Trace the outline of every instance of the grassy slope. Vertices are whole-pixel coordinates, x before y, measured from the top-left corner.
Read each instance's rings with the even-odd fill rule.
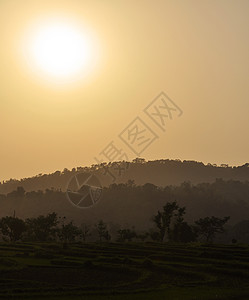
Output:
[[[244,245],[238,246],[226,245],[202,245],[198,244],[180,245],[136,244],[131,243],[125,244],[73,244],[63,248],[60,244],[47,243],[43,244],[16,243],[18,244],[0,244],[0,298],[37,299],[112,299],[122,300],[127,299],[201,299],[249,299],[249,247]]]

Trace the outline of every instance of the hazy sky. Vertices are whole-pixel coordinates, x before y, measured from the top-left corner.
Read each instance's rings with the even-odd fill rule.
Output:
[[[167,1],[155,0],[106,1],[47,0],[0,0],[0,129],[1,146],[0,151],[0,180],[24,177],[95,163],[94,158],[112,141],[132,159],[137,156],[117,136],[138,116],[159,136],[140,156],[148,159],[158,159],[162,158],[194,160],[212,163],[238,165],[248,162],[249,144],[248,134],[249,122],[248,114],[249,110],[249,0],[244,0],[206,0]],[[82,25],[96,42],[97,62],[84,71],[84,75],[73,82],[67,81],[60,85],[41,75],[23,55],[21,48],[29,32],[33,30],[36,21],[62,17],[67,22],[74,20]],[[142,111],[161,91],[165,91],[168,95],[183,111],[182,116],[167,121],[165,133],[158,127]]]

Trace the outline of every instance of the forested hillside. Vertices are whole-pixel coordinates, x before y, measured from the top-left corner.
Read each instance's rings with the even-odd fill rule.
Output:
[[[186,207],[186,221],[192,223],[197,219],[208,216],[215,216],[219,217],[230,216],[229,224],[233,225],[238,222],[249,219],[249,182],[231,181],[225,181],[221,179],[217,179],[214,183],[204,183],[193,185],[189,182],[185,182],[177,186],[171,186],[159,187],[149,183],[142,185],[137,185],[131,180],[124,184],[113,184],[103,189],[103,193],[102,197],[96,205],[90,208],[85,209],[81,209],[72,205],[63,191],[47,189],[46,191],[38,191],[26,192],[21,186],[7,195],[1,194],[0,199],[1,210],[0,217],[15,215],[20,218],[34,217],[50,213],[55,212],[60,216],[65,216],[78,224],[85,222],[89,224],[93,224],[102,219],[114,226],[120,225],[130,226],[134,226],[139,229],[147,229],[153,226],[152,217],[168,202],[176,201],[181,206]]]
[[[0,186],[0,193],[5,194],[15,190],[18,186],[22,186],[27,191],[34,191],[50,189],[60,189],[65,192],[69,180],[78,172],[94,173],[98,176],[103,186],[108,186],[113,183],[125,183],[130,179],[135,181],[136,184],[141,185],[149,182],[158,186],[174,185],[178,185],[186,181],[189,181],[194,184],[205,182],[208,183],[214,182],[217,178],[221,178],[225,180],[235,180],[244,181],[249,179],[249,164],[247,163],[242,166],[234,167],[223,165],[219,166],[210,164],[205,165],[201,162],[191,161],[186,161],[164,159],[146,162],[144,159],[138,158],[129,163],[123,162],[104,163],[93,165],[89,167],[78,167],[71,170],[65,169],[62,171],[57,171],[51,174],[40,174],[34,177],[26,178],[19,180],[12,179],[5,181],[2,180]]]

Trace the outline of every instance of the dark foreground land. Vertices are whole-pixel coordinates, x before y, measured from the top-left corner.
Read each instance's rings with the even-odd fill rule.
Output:
[[[119,300],[130,299],[188,299],[249,299],[249,247],[242,245],[203,245],[199,244],[177,245],[162,245],[149,243],[143,244],[135,244],[131,243],[123,244],[114,243],[104,244],[73,244],[67,245],[47,243],[25,243],[7,244],[1,243],[0,248],[0,299],[7,299],[97,299],[115,299]]]

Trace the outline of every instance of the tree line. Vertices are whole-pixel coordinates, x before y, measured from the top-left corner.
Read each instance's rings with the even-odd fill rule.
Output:
[[[243,181],[248,180],[249,172],[249,163],[239,166],[229,166],[225,164],[219,165],[209,163],[205,164],[197,161],[184,160],[182,161],[178,159],[173,160],[167,159],[163,159],[148,161],[142,158],[137,158],[130,162],[127,162],[129,167],[125,167],[125,172],[121,171],[122,175],[120,177],[117,170],[122,162],[104,162],[100,164],[94,164],[90,166],[81,166],[70,169],[64,168],[64,170],[59,171],[49,174],[39,174],[33,177],[23,178],[19,180],[12,178],[8,180],[0,180],[0,193],[6,194],[17,188],[19,185],[23,186],[26,191],[53,189],[60,189],[64,190],[70,178],[79,172],[94,173],[100,178],[104,186],[108,186],[113,182],[113,178],[105,171],[107,169],[116,176],[116,183],[125,183],[129,178],[133,178],[137,184],[142,185],[148,182],[161,186],[170,185],[177,185],[185,181],[189,180],[195,184],[203,182],[211,182],[218,178],[223,178],[225,181],[230,179]]]
[[[113,235],[108,228],[108,224],[101,220],[96,223],[93,228],[89,225],[83,223],[78,227],[71,221],[67,221],[66,217],[60,217],[55,212],[33,218],[28,218],[24,220],[15,216],[8,216],[0,218],[0,230],[3,241],[13,242],[20,241],[38,242],[59,241],[64,243],[68,243],[78,241],[86,242],[91,235],[96,235],[98,242],[107,241],[127,242],[132,241],[144,241],[149,240],[157,242],[176,242],[183,243],[199,241],[212,242],[217,233],[224,233],[224,225],[229,221],[230,217],[219,218],[214,216],[202,218],[195,221],[191,226],[183,219],[187,209],[178,205],[176,201],[165,203],[162,210],[160,210],[152,218],[154,227],[147,231],[137,233],[135,227],[127,228],[119,228]]]

